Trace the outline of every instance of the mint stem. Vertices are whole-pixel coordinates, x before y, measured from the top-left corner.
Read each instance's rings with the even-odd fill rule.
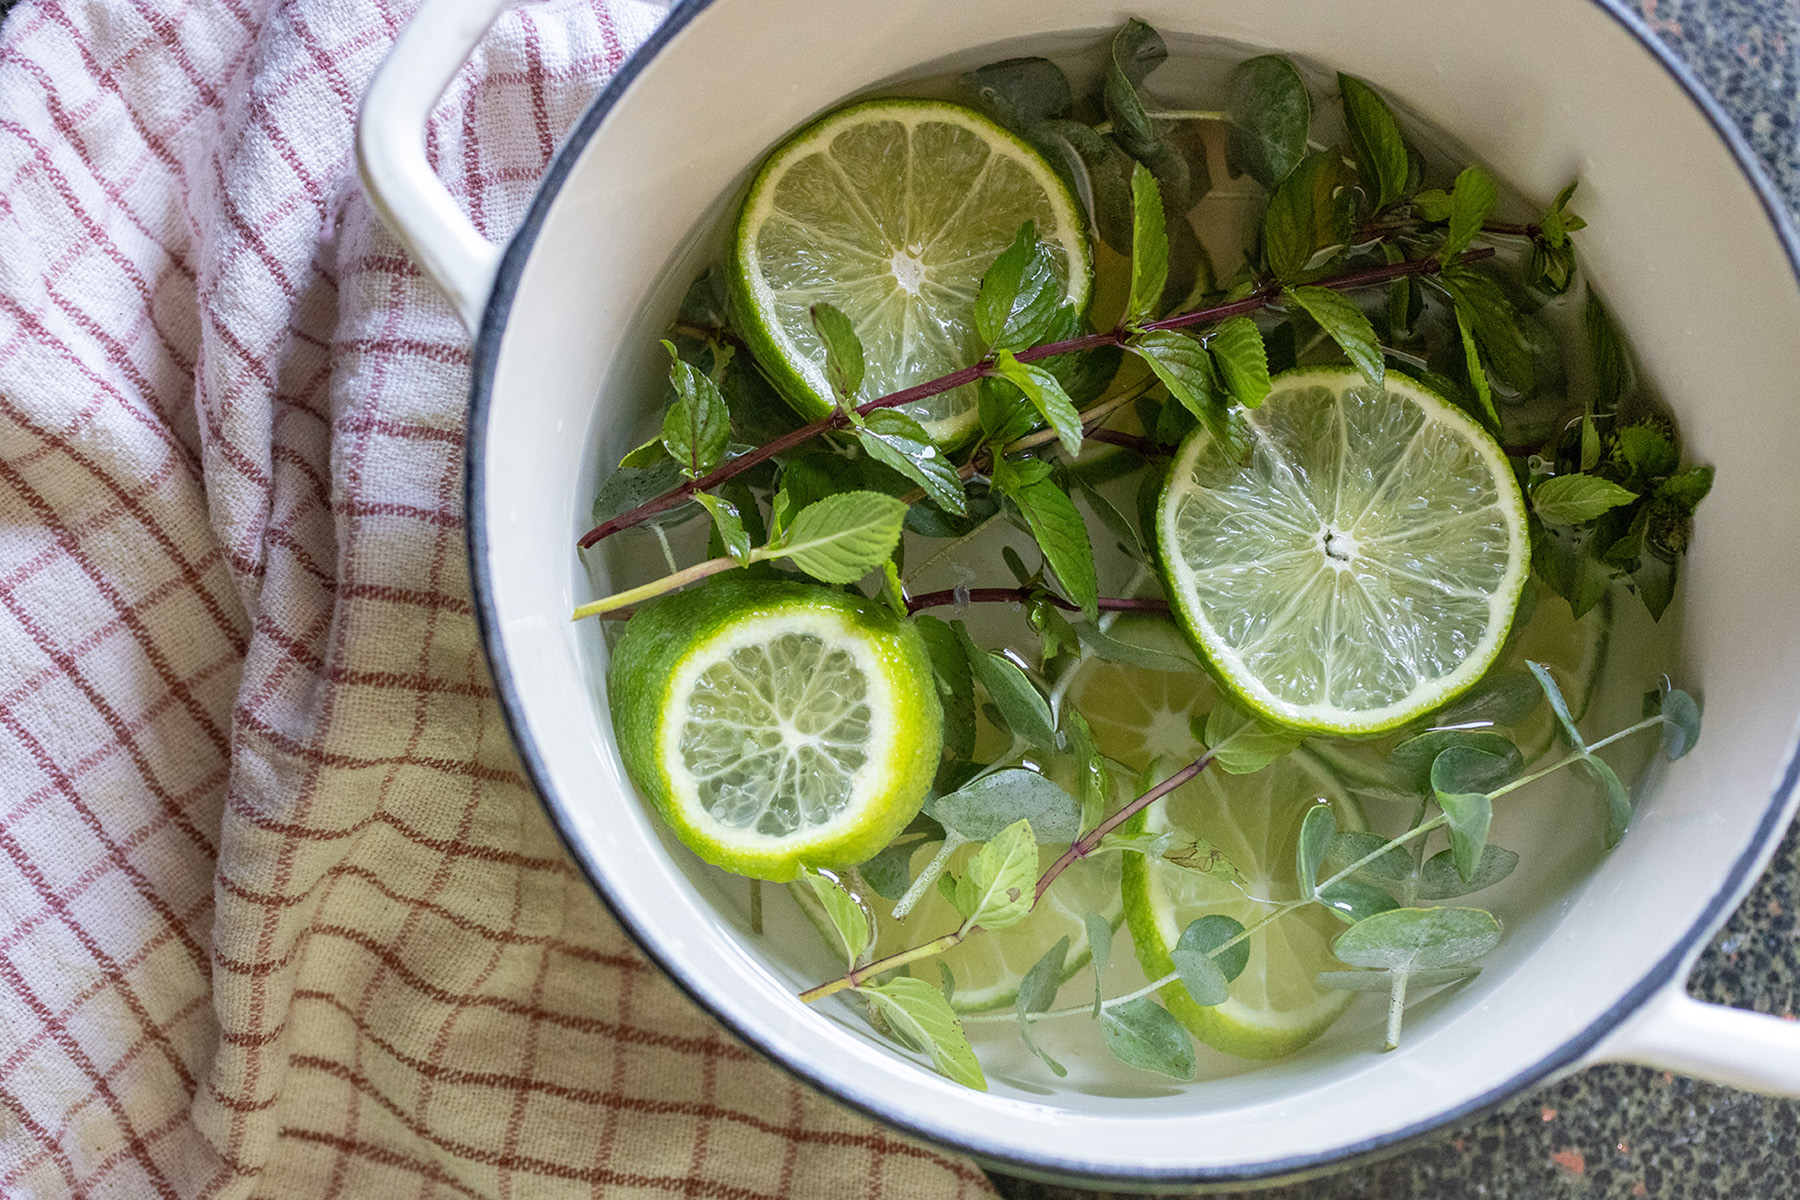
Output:
[[[591,529],[579,539],[578,546],[586,550],[611,535],[678,506],[698,492],[708,490],[821,434],[848,426],[850,420],[842,410],[794,430],[754,450],[727,460],[712,472],[689,481]],[[1017,351],[1013,357],[1020,362],[1033,362],[1063,354],[1124,345],[1141,331],[1179,329],[1252,313],[1270,305],[1284,293],[1280,283],[1270,283],[1243,300],[1212,306],[1130,328],[1123,327]],[[992,374],[993,358],[985,358],[972,365],[857,406],[858,415],[921,401]],[[1345,290],[1377,285],[1407,276],[1437,274],[1444,266],[1434,259],[1422,259],[1352,271],[1317,281],[1314,286]],[[1493,256],[1493,248],[1480,248],[1463,253],[1454,261],[1466,264]]]

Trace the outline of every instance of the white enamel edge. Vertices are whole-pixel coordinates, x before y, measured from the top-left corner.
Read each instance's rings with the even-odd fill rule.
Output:
[[[1617,1027],[1582,1061],[1582,1067],[1602,1062],[1634,1063],[1771,1095],[1800,1097],[1800,1023],[1769,1015],[1698,1001],[1687,994],[1685,971]]]
[[[476,331],[495,279],[502,249],[482,237],[429,166],[424,147],[424,131],[429,113],[482,37],[513,0],[424,0],[399,37],[365,93],[357,124],[357,157],[360,176],[378,214],[425,272],[442,288],[468,330]]]

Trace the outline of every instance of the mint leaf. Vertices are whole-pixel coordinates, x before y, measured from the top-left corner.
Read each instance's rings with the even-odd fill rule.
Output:
[[[1297,878],[1302,898],[1311,899],[1316,896],[1318,873],[1337,830],[1335,816],[1329,803],[1318,803],[1309,808],[1303,820],[1296,850],[1296,864]]]
[[[1430,222],[1441,222],[1449,219],[1453,207],[1450,194],[1442,189],[1432,188],[1420,191],[1413,198],[1413,207],[1415,214],[1423,220]]]
[[[1063,276],[1049,247],[1038,239],[1033,221],[1024,222],[1012,243],[994,261],[984,275],[977,293],[974,315],[978,334],[988,348],[1022,348],[1049,339],[1066,295]]]
[[[1083,435],[1081,418],[1079,412],[1054,375],[1048,370],[1033,363],[1020,363],[1010,351],[1002,349],[996,354],[993,368],[999,376],[1019,389],[1030,401],[1054,431],[1066,452],[1073,456],[1079,453]]]
[[[1671,476],[1658,485],[1656,492],[1658,497],[1670,500],[1691,514],[1702,499],[1709,493],[1714,477],[1714,469],[1709,466],[1697,466]]]
[[[1103,1008],[1100,1019],[1103,1038],[1110,1051],[1126,1065],[1181,1080],[1192,1079],[1196,1065],[1192,1044],[1186,1031],[1167,1010],[1145,997]]]
[[[1348,173],[1338,153],[1322,151],[1307,156],[1277,187],[1267,203],[1262,234],[1263,248],[1270,270],[1282,281],[1297,281],[1337,256],[1353,237],[1353,199]]]
[[[660,435],[648,440],[624,455],[618,464],[621,469],[646,469],[670,461]]]
[[[1048,465],[1038,460],[1005,460],[995,468],[994,485],[1017,504],[1042,552],[1071,599],[1077,603],[1090,621],[1097,618],[1098,578],[1086,524],[1066,492],[1052,480]]]
[[[853,967],[874,939],[871,914],[837,881],[826,873],[804,866],[800,872],[812,890],[843,944],[848,966]]]
[[[1409,972],[1438,970],[1463,966],[1485,955],[1499,943],[1500,924],[1488,911],[1471,908],[1443,907],[1439,908],[1399,908],[1370,917],[1342,933],[1332,949],[1340,960],[1352,965]]]
[[[1009,927],[1028,916],[1034,901],[1039,859],[1036,840],[1028,820],[1020,819],[984,844],[969,862],[962,877],[956,883],[955,905],[965,915],[965,928],[979,926],[991,932]]]
[[[1566,474],[1546,478],[1531,490],[1532,507],[1541,519],[1567,525],[1585,524],[1614,508],[1629,504],[1638,498],[1638,494],[1610,480],[1588,474]]]
[[[1228,107],[1231,123],[1227,161],[1246,171],[1267,190],[1272,191],[1288,176],[1306,155],[1311,116],[1311,100],[1302,77],[1290,61],[1274,54],[1245,60],[1233,72]]]
[[[1129,253],[1132,230],[1131,188],[1128,181],[1132,160],[1113,140],[1097,133],[1091,126],[1073,120],[1053,119],[1027,132],[1026,139],[1059,171],[1087,212],[1093,228],[1106,244],[1123,253]]]
[[[904,1044],[929,1055],[936,1070],[954,1081],[979,1091],[987,1091],[987,1083],[958,1018],[940,990],[924,980],[903,976],[881,984],[856,988],[881,1014],[888,1026]]]
[[[1210,354],[1200,341],[1174,330],[1146,330],[1133,337],[1126,347],[1141,357],[1179,403],[1202,420],[1214,420],[1223,404],[1220,385],[1215,375]]]
[[[864,376],[864,350],[854,327],[846,315],[830,304],[821,302],[810,309],[811,321],[821,340],[826,355],[825,368],[827,379],[840,403],[847,406],[860,387]]]
[[[1455,862],[1455,852],[1451,850],[1442,851],[1426,860],[1422,867],[1418,895],[1420,899],[1447,899],[1477,891],[1498,883],[1512,872],[1519,859],[1518,853],[1490,844],[1483,847],[1480,858],[1472,874],[1466,880]]]
[[[898,543],[907,506],[894,497],[867,491],[850,491],[828,496],[801,509],[793,517],[780,542],[771,544],[751,553],[754,561],[785,556],[804,572],[826,583],[847,584],[857,581],[889,559]]]
[[[706,474],[716,467],[725,454],[730,430],[729,413],[718,389],[709,376],[680,358],[673,344],[665,340],[663,344],[673,358],[670,379],[676,390],[676,397],[665,414],[662,429],[662,442],[669,455],[679,465],[683,475],[692,480]]]
[[[1352,149],[1375,207],[1379,212],[1397,202],[1405,191],[1410,169],[1409,154],[1400,126],[1392,111],[1380,95],[1364,81],[1340,72],[1337,77]]]
[[[975,727],[975,715],[972,672],[967,654],[955,631],[943,620],[922,613],[912,619],[924,640],[931,660],[938,693],[944,714],[944,750],[951,759],[966,759],[973,750]]]
[[[1631,425],[1620,431],[1615,453],[1637,474],[1646,479],[1655,479],[1671,474],[1678,466],[1679,454],[1674,444],[1662,430],[1651,425]]]
[[[967,514],[965,485],[958,471],[917,420],[897,408],[874,410],[864,418],[862,427],[856,431],[861,445],[872,458],[897,471],[921,487],[929,499],[947,511],[959,516]]]
[[[1447,240],[1439,252],[1439,260],[1446,263],[1468,249],[1480,231],[1483,223],[1491,213],[1498,199],[1498,189],[1493,179],[1477,165],[1470,165],[1460,173],[1452,191]]]
[[[1625,397],[1630,383],[1630,365],[1621,336],[1608,311],[1596,292],[1589,289],[1584,310],[1584,329],[1596,382],[1595,412],[1611,413]]]
[[[1165,230],[1165,215],[1155,179],[1141,162],[1134,166],[1131,179],[1134,220],[1129,298],[1123,324],[1135,325],[1155,314],[1168,278],[1169,246]]]
[[[1455,299],[1454,307],[1460,338],[1463,346],[1466,371],[1480,405],[1480,416],[1484,417],[1491,430],[1500,429],[1500,419],[1493,400],[1491,390],[1474,335],[1474,316],[1468,305],[1460,299]]]
[[[1313,286],[1289,288],[1288,296],[1314,319],[1325,332],[1336,342],[1372,386],[1380,387],[1384,379],[1385,365],[1374,327],[1362,310],[1352,301],[1337,291]]]
[[[1067,1076],[1066,1069],[1036,1044],[1031,1032],[1030,1014],[1046,1012],[1053,1003],[1063,976],[1070,937],[1064,934],[1021,978],[1015,1004],[1022,1039],[1029,1050],[1038,1057],[1059,1077]]]
[[[751,543],[737,507],[723,497],[703,492],[696,492],[693,498],[708,511],[727,555],[740,565],[747,565],[751,560]]]
[[[1012,768],[986,775],[951,793],[926,803],[925,812],[968,842],[990,841],[1017,822],[1026,821],[1040,843],[1070,843],[1081,834],[1081,806],[1066,790],[1045,776],[1024,768]]]
[[[1272,389],[1263,337],[1254,322],[1247,317],[1239,316],[1223,321],[1207,340],[1225,384],[1235,399],[1246,408],[1257,408]]]
[[[963,645],[971,668],[1009,728],[1035,746],[1047,750],[1056,749],[1056,735],[1048,703],[1020,668],[1002,655],[979,648],[969,637],[961,620],[953,622],[953,627]]]

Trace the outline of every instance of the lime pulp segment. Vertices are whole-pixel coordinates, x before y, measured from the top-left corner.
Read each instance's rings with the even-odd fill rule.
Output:
[[[1452,698],[1475,682],[1500,651],[1530,565],[1522,495],[1500,447],[1466,415],[1409,379],[1390,372],[1385,387],[1371,387],[1355,370],[1313,369],[1285,372],[1261,407],[1243,414],[1251,445],[1247,463],[1231,455],[1202,428],[1177,453],[1159,510],[1159,530],[1177,609],[1198,645],[1230,687],[1261,713],[1286,724],[1323,732],[1357,734],[1389,729]]]
[[[855,400],[865,402],[970,365],[986,353],[973,324],[974,299],[983,273],[1028,219],[1055,249],[1070,305],[1083,309],[1091,286],[1091,260],[1079,208],[1058,176],[1031,148],[979,114],[951,103],[880,99],[836,111],[800,132],[773,153],[751,186],[738,226],[731,270],[751,344],[801,409],[815,418],[835,406],[824,369],[825,353],[810,316],[813,305],[828,302],[847,314],[863,344],[866,374]],[[940,441],[953,442],[973,427],[975,387],[966,386],[907,407]]]

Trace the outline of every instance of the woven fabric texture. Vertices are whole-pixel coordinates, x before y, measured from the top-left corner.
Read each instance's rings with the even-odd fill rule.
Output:
[[[411,8],[392,0],[25,0],[0,29],[0,780],[0,1195],[26,1197],[652,1197],[976,1198],[992,1192],[975,1168],[885,1132],[800,1087],[726,1035],[644,963],[575,872],[522,779],[493,701],[471,618],[459,496],[469,343],[445,303],[375,219],[355,180],[351,132],[360,94]],[[508,12],[437,109],[426,135],[430,159],[482,232],[503,239],[520,215],[561,134],[662,13],[636,0],[553,0]]]

